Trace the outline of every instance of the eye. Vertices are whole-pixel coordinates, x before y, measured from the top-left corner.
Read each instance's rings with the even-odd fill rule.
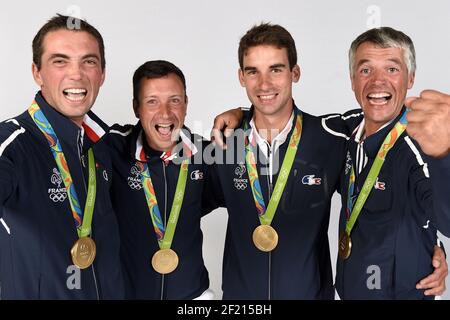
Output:
[[[254,75],[258,72],[255,70],[247,70],[246,73],[248,75]]]
[[[157,105],[158,102],[157,99],[150,99],[146,101],[147,106],[148,105],[153,106]]]
[[[172,98],[172,103],[177,104],[179,104],[181,101],[181,99],[177,97],[176,98]]]
[[[389,69],[388,67],[388,72],[391,73],[399,72],[399,69],[395,67],[390,67]]]
[[[93,66],[96,66],[98,64],[96,59],[87,59],[86,61],[85,59],[85,64]]]
[[[53,64],[57,66],[64,66],[66,63],[67,62],[63,59],[56,59],[52,61],[52,65]]]
[[[370,72],[369,68],[362,68],[360,71],[360,73],[366,75],[370,73]]]
[[[278,68],[273,68],[271,71],[274,73],[278,73],[282,72],[282,69]]]

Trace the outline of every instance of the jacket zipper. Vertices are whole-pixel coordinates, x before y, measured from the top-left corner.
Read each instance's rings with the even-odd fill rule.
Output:
[[[268,196],[269,202],[271,197],[272,189],[272,165],[271,167],[272,159],[271,145],[268,145],[268,151],[269,161],[268,168],[267,168],[269,171],[267,175],[268,192]],[[269,252],[268,255],[268,300],[271,300],[271,252]]]
[[[78,133],[77,141],[77,145],[78,155],[80,163],[80,167],[83,179],[83,184],[86,195],[88,194],[88,191],[86,187],[85,176],[83,168],[83,161],[82,157],[84,157],[82,154],[82,149],[81,151],[82,146],[78,142],[82,139],[81,134],[81,129]],[[91,268],[93,276],[96,293],[97,300],[100,300],[98,285],[96,277],[95,268],[93,263],[91,266]],[[91,236],[93,239],[93,228],[91,225]]]
[[[163,172],[165,188],[165,195],[164,217],[164,225],[166,228],[167,212],[167,185],[166,170],[166,166],[163,160],[162,164],[163,168]],[[165,276],[166,275],[162,274],[161,293],[160,300],[164,300],[164,286]]]

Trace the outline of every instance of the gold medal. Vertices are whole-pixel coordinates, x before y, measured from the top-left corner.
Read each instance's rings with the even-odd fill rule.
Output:
[[[264,252],[269,252],[275,249],[278,243],[278,235],[274,228],[273,228],[269,225],[260,225],[254,230],[253,235],[253,241],[256,247],[260,250]]]
[[[179,259],[176,253],[171,249],[161,249],[156,252],[153,256],[151,262],[154,269],[156,271],[161,274],[167,274],[172,272],[177,268],[179,261]]]
[[[71,250],[72,261],[78,268],[83,269],[88,268],[93,262],[95,258],[96,254],[96,246],[94,241],[89,237],[82,237],[77,240],[73,246]]]
[[[339,246],[338,250],[339,254],[340,257],[345,260],[346,259],[350,256],[352,246],[352,242],[350,236],[344,231],[341,235],[339,241]]]

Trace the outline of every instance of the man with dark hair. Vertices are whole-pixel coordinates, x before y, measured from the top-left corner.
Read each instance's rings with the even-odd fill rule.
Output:
[[[235,134],[227,139],[227,150],[223,156],[230,152],[235,154],[235,162],[217,163],[217,169],[229,215],[223,263],[223,299],[334,299],[334,292],[327,229],[332,195],[338,186],[341,169],[344,163],[346,144],[345,138],[332,135],[323,128],[321,119],[299,110],[292,99],[292,85],[300,79],[300,69],[297,63],[295,43],[289,32],[279,25],[262,24],[252,28],[241,39],[238,52],[240,61],[239,78],[241,84],[246,90],[253,107]],[[331,120],[329,124],[337,131],[346,129],[340,121]],[[221,155],[221,151],[216,150],[216,162]],[[235,139],[244,141],[234,143]]]
[[[251,130],[246,132],[245,153],[245,163],[240,163],[239,182],[248,184],[251,191],[244,188],[233,188],[236,173],[230,165],[217,165],[229,214],[224,263],[223,280],[224,298],[261,299],[265,298],[312,299],[333,299],[331,271],[327,234],[331,196],[338,189],[346,194],[345,179],[340,176],[345,164],[348,133],[347,127],[362,119],[360,110],[349,112],[345,116],[333,115],[316,118],[298,110],[293,103],[291,85],[299,79],[299,67],[288,64],[288,45],[273,42],[273,33],[288,33],[277,25],[270,32],[267,23],[253,28],[241,39],[239,57],[244,59],[239,72],[240,80],[253,104],[250,114],[243,118],[242,128]],[[430,262],[436,237],[435,228],[422,220],[428,215],[422,215],[421,220],[428,229],[423,229],[419,222],[410,234],[421,234],[417,238],[411,237],[415,244],[423,240],[421,252],[415,255],[407,248],[404,252],[402,264],[413,263],[419,254],[422,268],[414,274],[404,275],[403,279],[410,281],[410,294],[402,297],[423,298],[423,291],[415,290],[415,283],[433,270]],[[424,293],[435,295],[444,291],[447,267],[441,248],[436,249],[433,264],[437,271],[425,279],[428,283],[419,289],[430,289]],[[216,118],[214,127],[221,130],[224,126],[233,128],[243,113],[236,110]],[[402,103],[406,89],[386,95],[377,91],[372,98],[382,104],[386,99]],[[433,204],[426,188],[429,182],[422,182],[424,195],[430,209]],[[341,255],[350,251],[344,236],[340,244]],[[278,174],[272,167],[278,155],[283,164]],[[378,180],[376,185],[387,190],[389,194],[392,187]],[[397,202],[401,208],[411,209],[403,197]],[[267,167],[269,173],[265,183],[258,182]],[[411,214],[408,226],[412,228],[417,215]],[[227,139],[228,151],[236,134]],[[413,55],[406,54],[412,67],[414,62]],[[352,283],[352,271],[348,272],[347,282]],[[357,291],[351,291],[348,297],[358,297]],[[235,146],[234,150],[238,155],[245,152]],[[258,213],[261,226],[257,226],[256,213]],[[393,283],[389,283],[385,290],[391,290]],[[288,38],[286,34],[279,34],[280,39]],[[293,114],[298,118],[295,127]],[[346,124],[340,119],[351,119]],[[271,39],[269,43],[264,42],[265,37]],[[373,205],[384,203],[376,200]],[[399,112],[398,108],[388,116]],[[368,161],[362,161],[362,169]],[[403,247],[395,247],[398,253]],[[404,291],[393,297],[401,297]],[[261,156],[255,161],[254,154]],[[403,179],[397,183],[408,183]],[[443,202],[442,197],[435,205]],[[362,239],[356,246],[363,245]],[[221,137],[216,134],[216,142]],[[366,279],[370,276],[365,272]]]
[[[204,265],[202,254],[202,232],[199,225],[202,215],[214,209],[207,203],[217,198],[213,193],[213,187],[207,185],[209,168],[203,161],[194,161],[200,156],[200,160],[206,142],[199,136],[192,133],[184,125],[188,100],[185,77],[179,68],[169,62],[158,60],[146,62],[135,71],[133,78],[133,109],[139,121],[136,125],[113,126],[109,135],[114,171],[111,197],[119,222],[122,244],[121,252],[126,280],[126,297],[130,299],[213,299],[213,293],[209,288],[208,273]]]
[[[105,64],[103,40],[99,32],[85,21],[78,21],[79,29],[67,28],[74,18],[60,15],[48,21],[40,30],[33,41],[33,77],[41,89],[26,112],[0,124],[0,214],[2,226],[0,233],[0,282],[2,299],[121,299],[124,291],[119,255],[120,244],[117,223],[111,204],[109,193],[112,169],[107,148],[101,141],[108,128],[91,110],[105,77],[104,68]]]

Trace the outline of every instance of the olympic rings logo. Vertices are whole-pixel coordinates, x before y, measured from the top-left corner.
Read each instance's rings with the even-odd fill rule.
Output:
[[[140,182],[129,180],[128,182],[128,186],[129,185],[131,189],[137,190],[141,190],[142,188],[142,182]]]
[[[51,193],[49,196],[49,197],[52,201],[56,203],[57,202],[64,202],[67,197],[67,193],[65,192],[57,192],[55,193]]]

